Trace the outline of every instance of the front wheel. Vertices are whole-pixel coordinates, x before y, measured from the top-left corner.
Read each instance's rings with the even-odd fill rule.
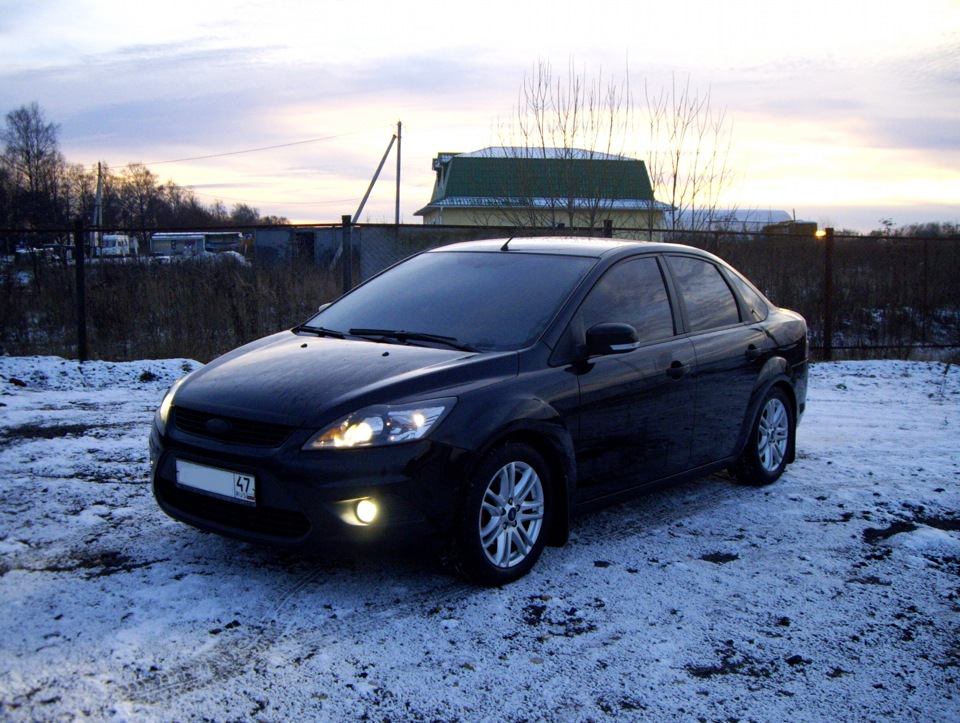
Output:
[[[772,483],[780,477],[786,466],[795,431],[795,423],[788,397],[782,389],[775,387],[770,391],[762,404],[754,421],[747,444],[734,468],[734,472],[738,479],[749,484],[763,485]]]
[[[539,557],[544,548],[552,512],[552,493],[548,465],[534,448],[522,443],[509,443],[493,450],[481,463],[471,478],[466,494],[452,545],[452,562],[459,571],[474,582],[485,585],[502,585],[514,581],[527,574]]]

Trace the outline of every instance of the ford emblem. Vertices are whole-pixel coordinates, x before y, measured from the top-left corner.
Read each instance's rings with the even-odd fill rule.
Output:
[[[205,425],[206,431],[211,435],[219,437],[225,436],[231,432],[232,428],[232,424],[225,420],[218,418],[212,418],[207,421]]]

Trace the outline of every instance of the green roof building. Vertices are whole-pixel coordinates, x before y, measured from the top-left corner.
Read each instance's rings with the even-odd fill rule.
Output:
[[[470,153],[441,153],[433,161],[436,180],[430,203],[414,214],[423,217],[424,224],[513,226],[519,228],[573,228],[593,231],[610,221],[614,229],[656,230],[662,227],[664,211],[670,207],[656,201],[644,162],[626,157],[574,149],[494,147]]]

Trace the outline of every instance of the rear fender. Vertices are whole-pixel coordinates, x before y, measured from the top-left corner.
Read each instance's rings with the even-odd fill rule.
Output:
[[[773,357],[767,361],[761,370],[751,396],[738,438],[737,447],[737,457],[741,454],[747,443],[755,420],[761,405],[772,387],[778,385],[782,387],[789,397],[794,422],[792,426],[793,432],[788,444],[787,460],[792,463],[795,459],[795,436],[798,406],[789,363],[783,357]]]

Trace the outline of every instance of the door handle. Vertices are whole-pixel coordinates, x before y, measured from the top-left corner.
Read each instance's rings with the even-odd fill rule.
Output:
[[[687,375],[691,371],[691,366],[675,360],[667,370],[667,375],[674,379],[679,379]]]
[[[749,344],[751,345],[746,349],[745,354],[748,361],[755,361],[763,355],[764,351],[753,344]]]

